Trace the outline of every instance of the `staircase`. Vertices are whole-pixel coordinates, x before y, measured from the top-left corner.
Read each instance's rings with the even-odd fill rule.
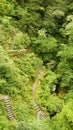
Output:
[[[9,96],[7,95],[5,95],[4,98],[4,100],[7,112],[8,112],[8,116],[10,120],[15,120],[15,118],[13,114],[12,108],[10,102]]]
[[[4,100],[4,101],[8,115],[8,116],[11,121],[15,120],[15,118],[13,114],[12,108],[10,102],[9,96],[7,95],[2,95],[4,96],[0,96],[0,100]]]
[[[45,118],[46,120],[47,116],[43,111],[43,109],[42,111],[38,104],[35,103],[34,105],[36,109],[37,112],[37,116],[36,114],[37,119],[44,118]]]

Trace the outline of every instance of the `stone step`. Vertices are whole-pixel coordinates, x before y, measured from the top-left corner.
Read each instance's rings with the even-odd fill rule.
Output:
[[[5,106],[10,108],[12,106],[9,104],[5,104],[7,105]]]
[[[10,102],[5,102],[5,104],[10,105],[11,105]]]
[[[8,115],[11,119],[11,117],[13,118],[15,117],[11,114],[13,113],[8,113]]]
[[[7,108],[7,112],[11,112],[12,114],[12,110],[8,109]]]

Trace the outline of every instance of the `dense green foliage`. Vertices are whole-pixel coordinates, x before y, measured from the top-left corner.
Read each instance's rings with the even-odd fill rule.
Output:
[[[16,120],[12,122],[9,120],[3,100],[0,100],[0,130],[73,130],[73,73],[73,0],[0,0],[0,95],[4,95],[6,94],[10,96],[11,103]],[[48,119],[44,119],[36,120],[36,112],[35,108],[33,104],[32,95],[32,86],[37,77],[41,68],[45,72],[41,77],[37,85],[36,94],[36,101],[46,114],[48,115]],[[55,91],[52,90],[55,86]]]

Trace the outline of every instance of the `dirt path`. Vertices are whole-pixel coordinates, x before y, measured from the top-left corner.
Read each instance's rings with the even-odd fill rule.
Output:
[[[36,91],[39,79],[40,79],[43,74],[43,71],[40,71],[33,85],[32,86],[32,98],[34,102],[36,98],[35,96],[36,94]]]
[[[38,85],[38,83],[41,77],[42,77],[44,73],[41,69],[33,85],[32,86],[32,99],[34,103],[34,106],[37,112],[37,116],[36,114],[37,119],[43,118],[47,118],[47,116],[39,106],[36,102],[36,92]]]

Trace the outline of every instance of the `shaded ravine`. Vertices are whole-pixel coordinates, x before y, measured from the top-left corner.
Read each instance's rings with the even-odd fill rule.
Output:
[[[43,118],[47,118],[47,116],[43,111],[40,106],[36,103],[36,93],[38,82],[40,79],[42,75],[43,77],[44,72],[41,70],[40,70],[38,75],[33,85],[32,86],[32,99],[34,104],[35,110],[36,108],[37,114],[36,115],[37,119]]]
[[[12,108],[10,102],[9,96],[7,95],[3,95],[5,96],[0,96],[0,100],[4,100],[5,105],[7,113],[8,113],[8,116],[11,121],[16,120],[14,116]]]

